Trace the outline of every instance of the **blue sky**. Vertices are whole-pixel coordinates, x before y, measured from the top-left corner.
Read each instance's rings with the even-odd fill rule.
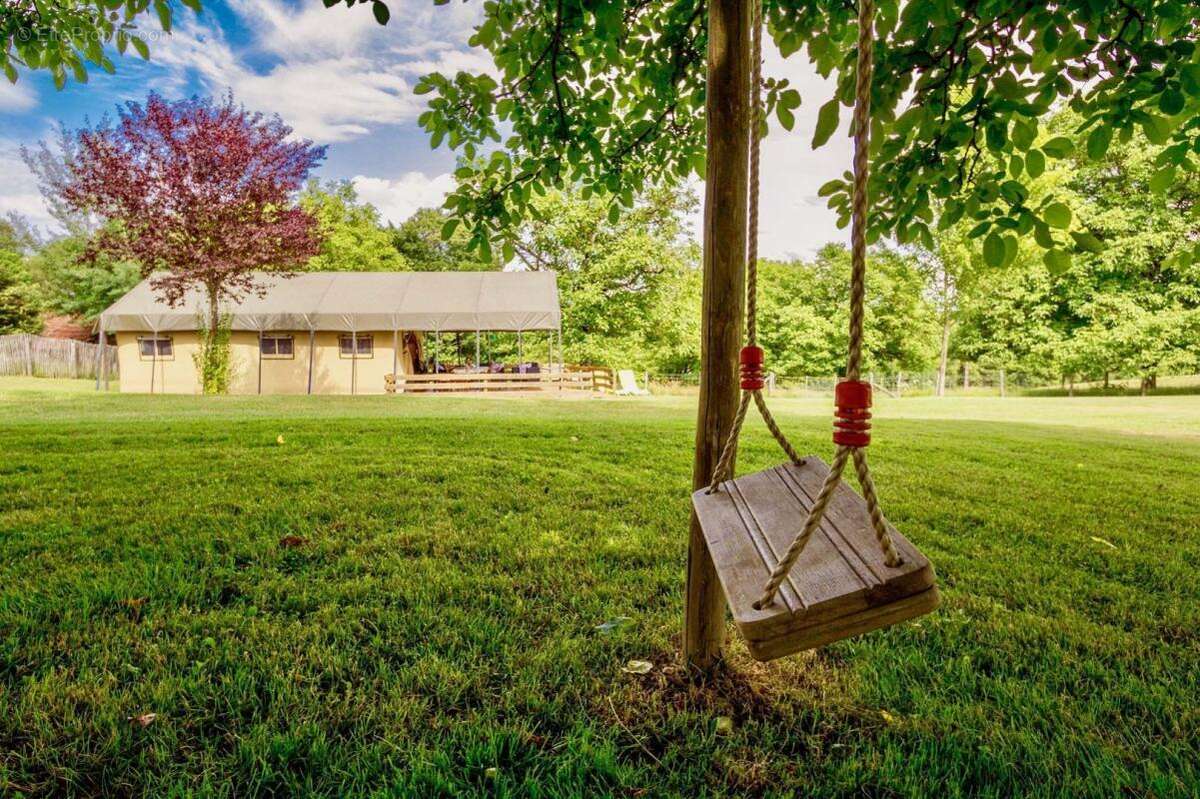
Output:
[[[0,212],[18,211],[49,231],[51,225],[31,176],[17,157],[17,147],[45,138],[57,120],[75,128],[110,111],[120,102],[143,99],[150,89],[171,97],[232,91],[236,99],[253,109],[278,114],[302,136],[330,146],[320,177],[352,180],[362,198],[376,205],[386,218],[399,222],[419,207],[439,204],[452,182],[453,154],[444,148],[433,151],[415,122],[425,103],[411,91],[420,76],[431,71],[486,70],[491,65],[486,53],[465,46],[483,5],[476,1],[435,6],[431,0],[392,0],[390,25],[379,27],[366,7],[325,9],[319,0],[207,0],[200,16],[179,7],[175,31],[165,36],[149,18],[142,20],[151,49],[150,63],[134,56],[117,59],[115,76],[94,70],[89,83],[55,90],[47,74],[25,73],[15,87],[0,78]],[[767,256],[807,255],[828,240],[846,240],[816,192],[820,185],[849,167],[849,146],[842,136],[815,153],[809,147],[817,109],[833,90],[796,57],[785,63],[776,53],[768,53],[766,74],[791,79],[805,98],[793,133],[774,130],[765,145],[762,253]]]

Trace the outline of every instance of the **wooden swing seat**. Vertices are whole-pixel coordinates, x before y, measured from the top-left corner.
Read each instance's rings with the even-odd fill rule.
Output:
[[[931,562],[889,524],[892,539],[904,562],[894,568],[888,567],[874,533],[865,501],[842,481],[835,490],[820,525],[771,604],[761,610],[754,608],[772,571],[802,525],[830,469],[821,459],[811,455],[800,465],[790,463],[723,482],[715,493],[702,489],[693,493],[693,505],[734,619],[754,659],[769,660],[900,622],[932,611],[940,603]]]

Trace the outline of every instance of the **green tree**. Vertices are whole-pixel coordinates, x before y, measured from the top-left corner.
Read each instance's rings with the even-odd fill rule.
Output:
[[[322,240],[319,253],[307,262],[307,271],[403,271],[409,268],[405,258],[393,247],[390,233],[381,225],[377,209],[372,204],[359,202],[355,189],[349,181],[332,181],[322,185],[315,179],[309,181],[299,198],[299,206],[317,219],[319,234]]]
[[[1058,306],[1052,291],[1054,280],[1045,266],[1037,259],[1025,259],[1007,270],[978,270],[960,295],[955,317],[953,350],[956,356],[986,368],[1044,378],[1057,376],[1064,346],[1062,328],[1055,323]]]
[[[1099,160],[1076,153],[1053,172],[1056,192],[1070,202],[1077,226],[1107,243],[1102,252],[1079,254],[1057,277],[1053,287],[1059,303],[1057,321],[1074,344],[1064,352],[1063,373],[1069,376],[1096,377],[1113,373],[1141,376],[1146,387],[1153,387],[1159,374],[1194,370],[1200,341],[1191,337],[1196,327],[1192,320],[1200,307],[1200,266],[1193,258],[1200,235],[1200,176],[1187,171],[1168,181],[1162,175],[1176,170],[1169,157],[1170,147],[1155,144],[1147,135],[1137,134],[1124,141],[1113,142]],[[1065,112],[1051,123],[1062,131],[1076,130],[1080,117]]]
[[[824,375],[837,373],[844,365],[847,342],[850,253],[842,244],[829,244],[822,248],[811,262],[762,262],[759,272],[760,342],[765,351],[769,370],[784,374]],[[927,369],[933,361],[936,320],[934,308],[925,296],[925,279],[915,256],[878,246],[872,254],[864,356],[864,368],[888,371]]]
[[[138,264],[128,261],[117,260],[104,254],[97,254],[93,259],[84,257],[88,249],[89,238],[85,235],[76,234],[60,237],[44,244],[27,259],[27,270],[31,280],[38,285],[47,309],[57,313],[81,317],[86,320],[95,320],[101,312],[131,289],[141,278],[141,270]]]
[[[41,298],[25,267],[25,252],[28,245],[24,232],[12,219],[0,219],[0,333],[35,332],[40,328],[40,312]]]
[[[22,70],[44,69],[49,71],[57,88],[62,89],[70,78],[80,83],[88,82],[88,63],[111,73],[116,70],[107,49],[111,43],[122,56],[131,46],[144,60],[149,58],[149,47],[139,30],[139,20],[153,11],[162,30],[170,33],[177,10],[175,0],[55,0],[48,2],[33,0],[6,0],[0,11],[0,67],[10,82],[16,83]],[[197,12],[201,10],[200,0],[179,0],[180,4]]]
[[[481,260],[469,251],[469,238],[463,229],[455,224],[453,232],[448,238],[443,238],[442,232],[452,220],[446,213],[435,208],[424,208],[418,210],[397,227],[391,229],[392,244],[414,271],[482,271],[499,268],[497,263]]]
[[[563,338],[566,358],[576,362],[659,368],[651,360],[655,352],[670,353],[676,364],[681,360],[679,320],[664,318],[664,309],[680,309],[672,300],[689,270],[695,270],[696,249],[684,240],[684,216],[695,207],[695,196],[687,192],[654,191],[624,216],[611,219],[604,201],[556,192],[549,193],[532,205],[530,217],[520,225],[512,244],[518,261],[527,269],[556,271],[564,320]],[[687,312],[696,316],[695,307]]]

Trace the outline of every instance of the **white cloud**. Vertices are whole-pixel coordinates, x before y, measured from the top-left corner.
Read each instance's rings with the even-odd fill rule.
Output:
[[[822,78],[800,53],[785,61],[772,46],[768,51],[764,67],[765,74],[778,78],[788,78],[801,95],[803,102],[796,115],[796,124],[791,132],[785,131],[773,119],[770,134],[762,146],[762,188],[760,206],[760,252],[766,257],[809,256],[826,243],[832,241],[848,241],[849,229],[839,230],[836,225],[836,215],[826,207],[825,199],[816,196],[820,186],[851,168],[852,149],[845,125],[821,149],[813,150],[811,144],[819,107],[834,95],[834,82]]]
[[[15,211],[43,230],[56,229],[57,224],[50,215],[41,197],[34,177],[20,158],[18,145],[12,141],[0,140],[0,173],[3,177],[0,187],[0,216]]]
[[[431,178],[419,172],[410,172],[392,180],[360,175],[354,177],[352,181],[360,200],[371,203],[379,210],[383,218],[396,224],[401,223],[419,209],[425,207],[441,207],[446,195],[455,187],[454,177],[449,173],[441,174]]]
[[[220,28],[210,27],[205,19],[190,19],[156,47],[154,60],[170,69],[164,86],[177,89],[186,84],[183,76],[194,72],[211,91],[231,90],[237,99],[251,108],[279,114],[299,135],[325,144],[363,137],[381,125],[398,125],[414,121],[426,104],[411,91],[417,77],[432,70],[485,69],[492,63],[487,56],[467,51],[464,46],[479,9],[469,11],[426,8],[424,4],[410,10],[407,2],[392,3],[392,23],[380,27],[366,8],[325,8],[320,4],[295,5],[278,0],[232,0],[231,6],[254,35],[246,48],[232,48]],[[254,54],[269,56],[269,66],[254,67]]]
[[[16,112],[28,110],[34,107],[37,102],[37,95],[27,81],[15,84],[11,83],[5,79],[0,81],[0,112]]]

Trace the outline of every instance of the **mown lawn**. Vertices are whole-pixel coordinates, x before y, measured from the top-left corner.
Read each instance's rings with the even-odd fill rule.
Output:
[[[42,390],[53,382],[0,381],[0,796],[346,796],[1195,796],[1200,782],[1200,397],[900,400],[883,405],[872,459],[889,516],[936,562],[944,606],[924,620],[765,666],[753,664],[733,639],[727,669],[708,689],[691,686],[677,665],[692,443],[692,400],[556,401],[389,398],[218,398],[125,396]],[[829,454],[825,401],[777,402],[779,415],[804,449]],[[758,468],[779,459],[760,424],[751,424],[741,467]],[[621,671],[631,658],[655,664],[645,676]]]

